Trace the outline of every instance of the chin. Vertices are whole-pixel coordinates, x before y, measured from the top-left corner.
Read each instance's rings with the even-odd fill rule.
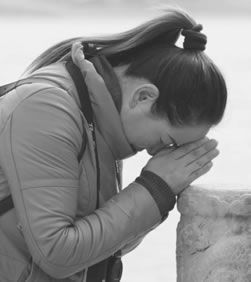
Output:
[[[145,150],[145,147],[143,147],[133,146],[137,152],[141,152],[141,151]]]

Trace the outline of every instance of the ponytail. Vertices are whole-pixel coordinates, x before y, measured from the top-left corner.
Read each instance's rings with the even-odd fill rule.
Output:
[[[225,81],[220,71],[209,57],[204,52],[207,40],[205,35],[201,33],[202,26],[197,24],[187,13],[181,10],[173,9],[167,9],[163,15],[148,21],[130,30],[118,34],[94,38],[90,37],[79,37],[66,40],[50,48],[39,56],[28,68],[28,74],[42,67],[58,62],[63,61],[70,57],[70,53],[73,42],[78,41],[87,44],[94,45],[96,54],[105,56],[113,67],[120,65],[128,65],[125,75],[140,78],[144,78],[154,84],[159,90],[160,94],[158,99],[151,110],[155,114],[167,117],[173,126],[197,124],[195,123],[215,125],[222,119],[225,109],[227,97],[227,91]],[[177,47],[175,44],[180,35],[184,36],[184,48]]]
[[[77,37],[65,40],[51,47],[44,52],[30,64],[26,71],[30,73],[40,68],[63,60],[69,58],[72,44],[77,41],[89,44],[94,44],[98,54],[108,57],[113,57],[120,56],[122,54],[127,54],[139,49],[144,46],[154,44],[175,44],[179,36],[181,29],[190,29],[195,25],[195,21],[187,14],[183,11],[175,9],[168,9],[164,15],[146,22],[130,30],[118,34],[96,37]]]

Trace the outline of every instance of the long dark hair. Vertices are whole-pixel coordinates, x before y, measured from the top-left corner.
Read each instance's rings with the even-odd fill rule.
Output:
[[[225,81],[220,71],[208,56],[202,50],[188,49],[184,49],[176,46],[175,44],[182,30],[190,30],[197,24],[187,13],[179,9],[167,9],[163,15],[142,24],[132,29],[122,33],[106,36],[93,38],[89,37],[79,37],[68,39],[53,46],[40,55],[28,68],[26,72],[30,73],[40,68],[69,58],[72,44],[76,41],[95,45],[97,55],[101,55],[105,56],[112,66],[129,65],[125,75],[146,79],[157,86],[161,94],[152,109],[153,113],[163,116],[167,116],[172,125],[177,126],[197,124],[203,124],[215,125],[219,123],[223,116],[225,109],[227,97],[227,91]]]

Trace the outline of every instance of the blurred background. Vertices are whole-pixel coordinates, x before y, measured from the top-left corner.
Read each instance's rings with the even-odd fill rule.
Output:
[[[215,62],[223,73],[227,82],[229,95],[226,113],[221,124],[210,131],[209,137],[216,138],[219,142],[220,156],[215,160],[213,169],[206,175],[197,180],[193,185],[205,184],[208,188],[231,189],[250,189],[251,185],[250,163],[251,159],[251,65],[251,0],[213,0],[209,1],[191,0],[181,0],[177,1],[159,0],[0,0],[0,36],[1,40],[0,49],[0,85],[18,79],[32,60],[47,48],[60,41],[70,37],[100,34],[108,34],[123,31],[159,14],[166,4],[184,9],[192,15],[196,21],[204,26],[203,32],[209,37],[206,52]],[[176,233],[176,227],[179,220],[179,213],[175,208],[164,223],[149,234],[138,248],[124,258],[124,273],[122,282],[176,282],[176,260],[175,255]],[[149,158],[147,153],[143,152],[124,162],[124,183],[125,187],[137,177]]]

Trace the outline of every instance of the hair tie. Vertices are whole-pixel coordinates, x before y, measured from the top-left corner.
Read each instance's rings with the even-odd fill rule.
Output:
[[[185,38],[183,43],[183,47],[184,49],[197,50],[204,51],[206,48],[207,39],[206,35],[200,32],[202,29],[203,28],[201,24],[198,24],[193,27],[194,28],[188,29],[183,29],[181,33]]]
[[[83,49],[85,56],[90,57],[91,57],[95,56],[97,52],[97,48],[95,44],[86,42],[82,42],[83,48]]]

